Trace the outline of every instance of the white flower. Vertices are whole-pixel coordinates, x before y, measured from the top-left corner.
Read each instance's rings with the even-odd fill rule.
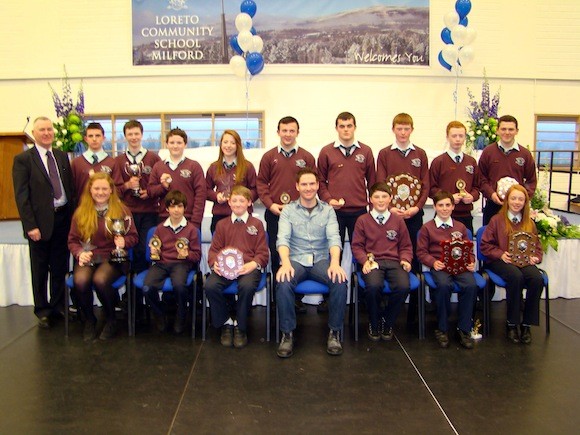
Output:
[[[486,125],[482,128],[486,131],[488,131],[489,130],[489,126],[487,125]]]
[[[63,144],[62,141],[57,141],[56,144],[57,147],[62,147]]]
[[[65,135],[68,133],[66,129],[62,129],[61,132],[64,136]]]
[[[484,124],[485,120],[484,122],[484,118],[480,118],[478,121],[479,124]]]
[[[492,134],[491,137],[491,139],[495,139],[497,137],[496,134]]]
[[[468,136],[474,137],[475,135],[475,134],[471,129],[468,134],[470,135]]]
[[[476,132],[476,133],[478,136],[481,135],[481,130],[478,129]]]

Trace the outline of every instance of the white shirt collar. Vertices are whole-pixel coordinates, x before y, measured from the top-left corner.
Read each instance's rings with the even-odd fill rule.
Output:
[[[409,145],[405,148],[401,148],[396,141],[395,143],[394,141],[391,148],[394,150],[406,151],[407,150],[415,150],[415,145],[414,147],[413,143],[409,143]]]
[[[453,150],[449,149],[448,148],[447,153],[455,163],[456,159],[456,155],[460,157],[460,163],[463,159],[463,155],[465,154],[461,151],[459,153],[455,153]]]
[[[446,221],[443,221],[439,216],[435,216],[434,220],[437,228],[439,228],[444,224],[446,224],[450,226],[451,227],[453,227],[453,221],[451,217]]]
[[[169,217],[164,221],[163,226],[168,227],[169,227],[175,232],[178,228],[182,229],[183,228],[187,225],[187,221],[185,217],[182,217],[181,221],[179,222],[177,226],[174,226],[172,225],[170,217]]]
[[[102,148],[100,151],[94,152],[92,150],[88,149],[82,154],[85,159],[90,163],[93,164],[93,155],[96,154],[98,158],[99,163],[105,159],[108,155]]]
[[[344,148],[348,148],[350,147],[343,144],[338,140],[337,139],[334,143],[334,148],[338,148],[341,146],[343,146]],[[360,145],[357,140],[355,140],[352,145],[353,146],[360,149],[361,148]]]
[[[501,146],[505,151],[512,150],[512,149],[518,151],[519,151],[519,145],[516,141],[511,147],[508,147],[500,141],[498,142],[498,146]]]
[[[231,216],[230,217],[232,223],[235,223],[236,219],[242,219],[244,223],[247,223],[249,217],[249,213],[246,211],[243,215],[239,216],[232,212]]]
[[[136,155],[136,159],[137,161],[138,162],[142,161],[145,156],[148,150],[143,147],[142,147],[137,151]],[[128,148],[125,152],[129,160],[129,161],[133,162],[133,154]]]
[[[374,208],[373,210],[370,211],[371,216],[376,220],[379,215],[383,215],[385,218],[384,224],[385,223],[386,223],[390,217],[391,213],[387,210],[386,210],[382,213],[377,212]]]
[[[513,218],[517,218],[519,224],[519,221],[520,223],[522,219],[522,215],[521,213],[515,214],[508,210],[507,216],[508,214],[508,219],[511,221],[513,221]]]

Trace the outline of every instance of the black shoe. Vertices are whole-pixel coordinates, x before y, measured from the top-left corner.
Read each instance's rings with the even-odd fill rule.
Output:
[[[159,315],[153,314],[154,319],[156,327],[159,332],[165,332],[167,328],[167,319],[165,315]]]
[[[328,301],[325,299],[323,299],[319,304],[317,307],[317,313],[323,313],[328,312]]]
[[[233,326],[229,325],[223,325],[221,329],[221,336],[220,341],[222,346],[229,347],[233,346]]]
[[[513,326],[507,325],[506,330],[506,334],[508,341],[515,344],[521,343],[520,342],[517,326]]]
[[[527,326],[521,325],[521,335],[520,339],[523,344],[531,344],[532,340],[530,326]]]
[[[116,334],[116,322],[114,321],[107,321],[99,337],[100,340],[108,340],[113,338]]]
[[[304,314],[307,312],[307,308],[304,303],[300,299],[296,299],[295,302],[295,310],[297,314]]]
[[[393,327],[387,327],[385,323],[385,318],[381,318],[379,328],[379,333],[381,337],[382,340],[386,341],[390,341],[393,339],[394,335]]]
[[[467,349],[472,349],[474,346],[472,338],[470,333],[467,333],[459,329],[457,331],[458,334],[458,338],[461,345],[462,346]]]
[[[186,324],[186,319],[176,316],[174,321],[173,330],[175,334],[181,334],[184,332]]]
[[[48,316],[43,316],[38,319],[38,327],[42,329],[49,329],[51,328],[50,319]]]
[[[327,342],[327,353],[331,355],[336,356],[340,355],[344,352],[340,340],[340,332],[338,331],[331,330],[328,337]]]
[[[448,333],[446,332],[441,331],[437,329],[436,331],[435,329],[435,336],[438,343],[441,348],[448,348],[449,346],[449,340]]]
[[[233,344],[235,348],[242,348],[246,346],[248,342],[247,335],[245,331],[243,331],[236,326],[234,329],[234,333]]]
[[[380,341],[381,337],[378,330],[377,329],[373,329],[371,323],[369,323],[367,333],[367,335],[370,340],[375,342]]]
[[[293,332],[283,333],[277,351],[277,356],[281,358],[287,358],[293,356]]]
[[[83,339],[86,343],[87,342],[93,341],[96,337],[96,322],[86,321],[85,322],[83,330]]]

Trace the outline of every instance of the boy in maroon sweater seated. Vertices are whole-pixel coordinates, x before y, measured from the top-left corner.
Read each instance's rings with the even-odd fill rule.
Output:
[[[143,293],[152,310],[159,332],[165,331],[167,324],[165,309],[160,300],[159,293],[167,276],[171,279],[177,302],[177,312],[175,317],[173,329],[176,334],[182,333],[185,328],[187,309],[188,290],[186,284],[187,277],[192,268],[197,267],[201,254],[198,228],[186,220],[184,213],[187,203],[187,198],[182,192],[174,190],[168,193],[165,198],[165,204],[169,217],[162,223],[157,226],[154,237],[150,243],[151,258],[160,258],[154,261],[148,272],[144,281]]]
[[[477,288],[474,276],[475,265],[474,261],[467,265],[467,271],[456,275],[452,275],[445,271],[445,264],[440,260],[443,248],[439,242],[457,239],[469,240],[466,227],[460,222],[451,218],[452,213],[455,207],[453,195],[445,191],[439,191],[433,198],[436,215],[434,219],[422,226],[417,243],[417,257],[422,264],[429,267],[434,280],[437,286],[436,290],[431,289],[431,295],[437,306],[438,329],[434,332],[440,347],[445,348],[449,347],[448,326],[448,320],[451,309],[450,299],[456,282],[460,289],[458,296],[458,324],[457,331],[460,344],[467,349],[473,348],[473,342],[471,338],[472,317],[477,295]]]
[[[370,199],[373,207],[371,211],[359,217],[355,225],[353,240],[351,245],[353,255],[361,266],[366,286],[365,297],[369,318],[368,338],[373,341],[386,340],[392,340],[394,334],[393,330],[396,319],[409,292],[409,278],[408,273],[411,269],[411,263],[413,256],[412,246],[409,234],[403,218],[388,211],[392,196],[390,187],[384,182],[374,183],[370,190]],[[385,308],[381,308],[385,279],[389,284],[391,291],[388,295],[388,303]]]
[[[248,210],[252,203],[251,198],[251,191],[245,186],[237,185],[232,190],[228,202],[232,212],[231,217],[218,221],[208,255],[208,262],[213,271],[205,282],[205,290],[210,306],[212,323],[215,328],[221,328],[221,342],[222,346],[241,348],[247,346],[247,328],[248,316],[257,287],[260,281],[262,271],[267,267],[269,252],[263,225],[259,219],[249,215]],[[218,261],[218,254],[225,248],[236,248],[243,256],[243,264],[239,270],[237,280],[238,289],[235,321],[230,317],[228,303],[223,291],[233,283],[231,276],[227,273],[228,277],[224,276],[226,271],[221,268]]]

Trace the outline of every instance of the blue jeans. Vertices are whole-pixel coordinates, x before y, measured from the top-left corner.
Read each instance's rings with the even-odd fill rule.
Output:
[[[284,333],[292,332],[296,327],[295,298],[295,288],[299,283],[308,279],[313,280],[328,286],[329,292],[328,300],[329,312],[328,326],[331,330],[340,331],[343,327],[347,293],[347,282],[332,282],[328,276],[327,271],[329,267],[329,260],[321,260],[310,267],[306,267],[294,261],[290,261],[295,271],[294,277],[289,281],[278,282],[276,292],[276,300],[281,331]]]

